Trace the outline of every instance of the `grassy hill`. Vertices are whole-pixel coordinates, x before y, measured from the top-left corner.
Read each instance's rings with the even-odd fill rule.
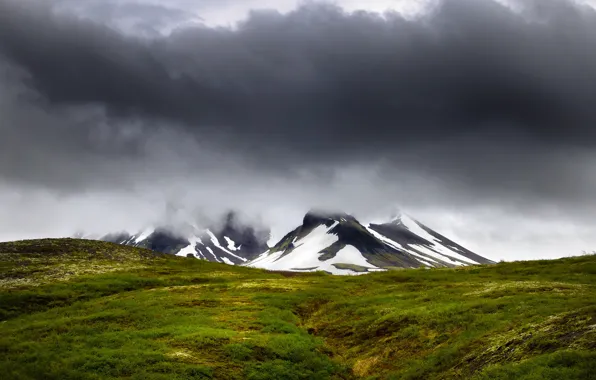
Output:
[[[550,261],[506,263],[483,267],[401,270],[350,277],[333,276],[321,273],[278,273],[156,254],[150,251],[101,242],[67,239],[0,243],[0,378],[5,379],[321,379],[596,379],[596,256],[588,256]]]

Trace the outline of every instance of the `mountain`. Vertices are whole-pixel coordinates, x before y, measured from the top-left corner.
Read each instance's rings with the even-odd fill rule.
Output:
[[[228,213],[224,221],[223,226],[204,229],[200,229],[194,226],[188,225],[183,228],[149,228],[133,235],[126,232],[106,235],[101,240],[131,246],[145,248],[160,252],[181,256],[188,256],[210,261],[236,265],[245,263],[255,258],[260,254],[268,249],[266,242],[269,235],[268,231],[240,223],[234,213]]]
[[[339,213],[334,214],[315,212],[310,212],[304,217],[302,225],[290,232],[273,247],[246,265],[275,270],[308,271],[321,270],[336,274],[364,273],[394,268],[445,267],[491,263],[493,262],[474,253],[404,214],[398,216],[388,223],[363,225],[351,215]]]
[[[396,268],[443,267],[493,263],[491,261],[463,247],[405,214],[399,214],[388,222],[379,224],[371,223],[362,224],[353,216],[343,213],[308,212],[305,216],[301,225],[286,235],[272,247],[267,246],[268,231],[239,223],[234,213],[229,213],[220,227],[201,229],[191,226],[180,228],[151,228],[133,235],[126,233],[112,234],[104,237],[100,240],[131,246],[145,248],[173,255],[190,257],[233,265],[244,265],[274,270],[297,271],[313,271],[320,270],[335,274],[350,274],[370,272]]]

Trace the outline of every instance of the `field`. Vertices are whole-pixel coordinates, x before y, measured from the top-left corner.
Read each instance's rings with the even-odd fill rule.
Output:
[[[145,250],[92,241],[69,239],[50,239],[0,244],[0,378],[7,379],[306,379],[596,379],[596,255],[548,261],[521,262],[450,269],[399,270],[346,277],[317,273],[273,272],[161,255]]]

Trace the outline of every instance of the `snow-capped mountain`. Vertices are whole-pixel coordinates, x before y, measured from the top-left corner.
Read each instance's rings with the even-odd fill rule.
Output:
[[[270,233],[237,223],[234,213],[228,213],[223,227],[202,229],[190,226],[177,230],[170,228],[150,228],[135,234],[121,233],[104,236],[101,240],[127,245],[146,248],[160,252],[182,256],[188,256],[210,261],[226,263],[232,265],[244,264],[256,257],[268,248],[266,242]]]
[[[372,272],[394,267],[407,268],[430,267],[449,267],[467,265],[492,263],[491,261],[476,254],[457,244],[406,215],[400,215],[390,222],[381,224],[362,224],[352,216],[345,214],[328,214],[311,212],[306,215],[301,226],[287,234],[278,244],[245,265],[275,270],[310,271],[321,270],[336,274],[348,274]]]
[[[125,233],[107,235],[102,240],[128,245],[146,248],[165,253],[235,265],[244,265],[274,270],[299,271],[313,271],[320,270],[335,274],[357,274],[396,268],[445,267],[491,263],[493,262],[470,251],[405,214],[398,214],[388,222],[362,224],[353,216],[342,213],[309,212],[305,215],[302,225],[290,232],[272,247],[267,246],[268,232],[239,224],[232,213],[228,214],[222,228],[199,229],[191,226],[182,230],[151,228],[133,235]]]

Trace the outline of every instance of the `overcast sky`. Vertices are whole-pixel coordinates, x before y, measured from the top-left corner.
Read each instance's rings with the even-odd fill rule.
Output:
[[[554,0],[341,0],[336,2],[281,0],[0,0],[0,240],[70,235],[79,230],[98,233],[140,229],[148,225],[191,221],[204,226],[232,208],[249,220],[270,225],[279,237],[300,223],[305,212],[312,208],[349,211],[363,220],[389,216],[395,206],[482,255],[498,260],[562,257],[596,249],[596,10],[590,1]]]

